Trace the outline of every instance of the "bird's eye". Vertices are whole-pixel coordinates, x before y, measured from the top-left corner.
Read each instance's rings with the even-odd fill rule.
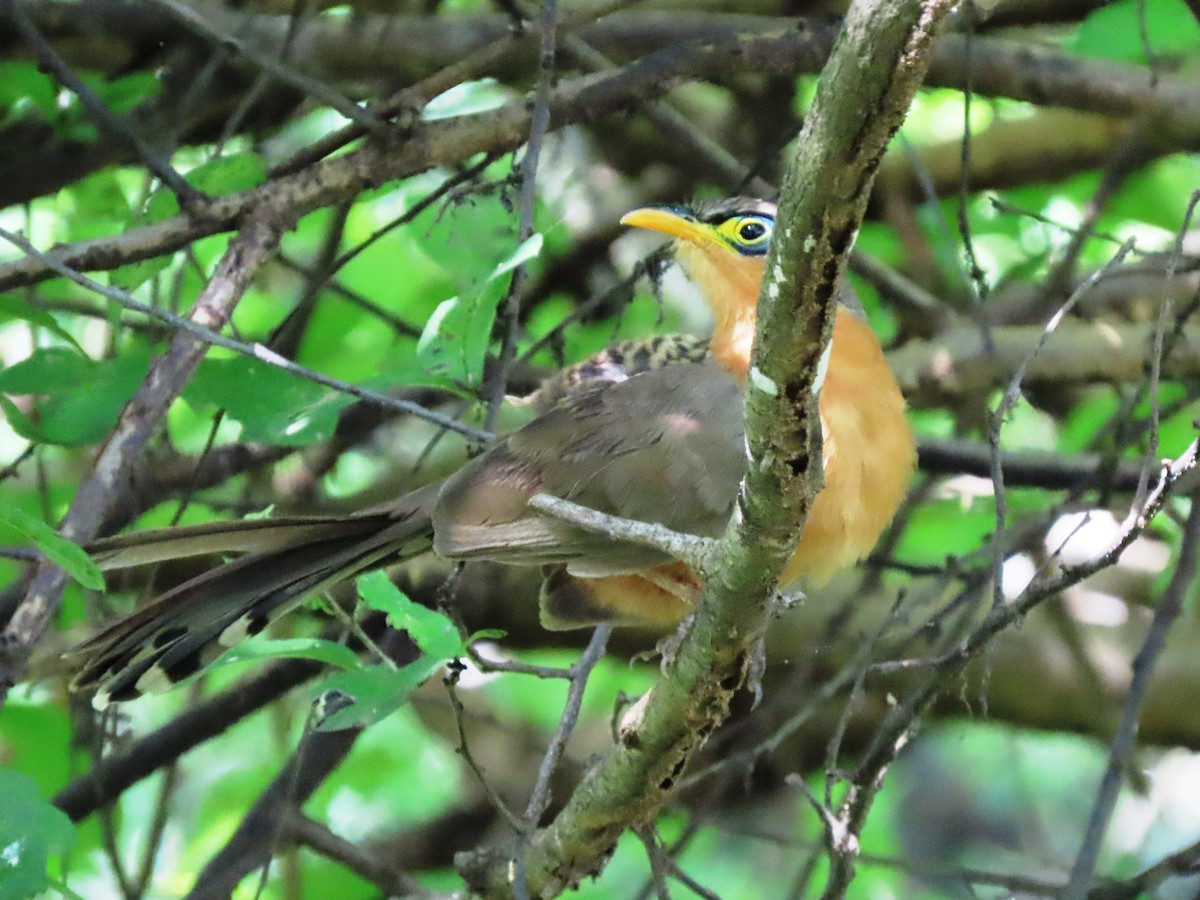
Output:
[[[760,220],[749,220],[742,223],[738,229],[738,236],[745,242],[752,243],[761,239],[767,232],[767,227]]]
[[[733,215],[715,225],[716,231],[732,250],[744,256],[760,256],[765,255],[770,244],[774,226],[773,216],[760,214]]]

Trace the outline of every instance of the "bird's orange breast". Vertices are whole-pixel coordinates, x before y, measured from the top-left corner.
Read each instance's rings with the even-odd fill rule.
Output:
[[[849,566],[869,553],[902,502],[915,467],[916,458],[912,432],[905,415],[905,402],[880,346],[869,326],[852,312],[839,308],[834,328],[829,364],[819,403],[823,434],[824,488],[816,498],[797,548],[784,570],[781,584],[786,585],[804,576],[817,585],[826,581],[839,569]]]

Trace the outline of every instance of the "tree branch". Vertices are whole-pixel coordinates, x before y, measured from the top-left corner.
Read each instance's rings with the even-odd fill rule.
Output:
[[[62,263],[81,271],[111,268],[175,251],[200,237],[234,229],[249,211],[264,202],[285,203],[301,214],[354,197],[363,190],[440,165],[454,165],[480,152],[508,152],[519,146],[529,133],[531,112],[523,98],[494,111],[441,122],[405,123],[393,141],[381,140],[250,191],[216,198],[200,220],[179,216],[117,235],[63,246],[54,252]],[[693,25],[673,14],[659,15],[657,32],[665,47],[619,71],[564,81],[549,97],[552,129],[627,110],[631,102],[659,97],[681,80],[719,80],[744,72],[791,75],[817,69],[827,56],[834,35],[827,22],[748,18],[763,31],[787,27],[782,33],[746,34],[736,31],[752,24],[744,17]],[[1057,50],[980,38],[969,56],[963,39],[950,35],[936,49],[928,80],[932,86],[964,87],[970,58],[970,84],[977,93],[1041,103],[1052,97],[1057,106],[1124,117],[1145,116],[1185,148],[1200,140],[1200,101],[1188,80],[1161,74],[1154,79],[1141,67],[1075,57]],[[34,260],[20,260],[0,265],[0,291],[45,280],[52,272]],[[621,23],[625,46],[638,45],[632,33],[639,22],[644,33],[653,20],[613,18],[595,27],[614,29]],[[355,32],[355,59],[362,60],[362,32]],[[584,29],[583,36],[602,50],[608,45]],[[396,18],[387,18],[386,34],[398,33]],[[395,48],[388,48],[389,74],[394,74]],[[681,42],[700,39],[713,42],[699,47]],[[414,22],[409,37],[421,31]],[[436,29],[450,27],[435,19]]]
[[[113,432],[95,464],[91,475],[82,483],[61,526],[63,535],[76,541],[94,538],[117,494],[124,489],[148,440],[158,429],[172,402],[181,392],[210,346],[183,331],[177,332],[167,350],[155,361],[143,382],[124,409]],[[228,249],[192,309],[189,319],[200,327],[215,331],[223,328],[259,266],[275,252],[280,236],[291,220],[279,217],[272,207],[263,207],[250,216]],[[48,562],[40,563],[25,597],[5,627],[0,666],[0,702],[9,688],[18,681],[29,650],[43,634],[59,604],[66,576],[61,569]]]
[[[674,792],[679,776],[708,733],[726,717],[731,698],[744,680],[748,656],[766,624],[768,598],[819,485],[820,443],[814,384],[820,358],[831,332],[837,286],[854,233],[864,213],[871,182],[887,142],[899,124],[928,64],[934,28],[952,4],[909,0],[863,1],[852,6],[841,38],[825,72],[784,185],[779,221],[760,298],[760,315],[754,362],[762,378],[782,387],[776,391],[750,390],[747,413],[750,464],[735,516],[692,629],[681,644],[673,669],[625,716],[620,744],[586,776],[558,818],[532,836],[519,863],[508,854],[465,853],[456,861],[473,889],[503,897],[515,893],[514,871],[521,870],[530,896],[554,892],[598,871],[624,828],[649,821]]]

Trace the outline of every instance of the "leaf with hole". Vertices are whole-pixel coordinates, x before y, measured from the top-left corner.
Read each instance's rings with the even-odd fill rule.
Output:
[[[365,728],[385,718],[406,702],[417,687],[443,667],[445,660],[425,656],[397,670],[382,665],[336,674],[320,683],[313,699],[332,696],[337,701],[330,704],[335,710],[317,722],[317,730],[334,731],[352,727]]]
[[[383,571],[374,571],[359,577],[356,583],[360,598],[367,607],[386,613],[389,625],[394,628],[405,630],[424,653],[444,660],[460,656],[465,650],[462,640],[457,628],[451,620],[442,614],[414,602],[389,580]]]

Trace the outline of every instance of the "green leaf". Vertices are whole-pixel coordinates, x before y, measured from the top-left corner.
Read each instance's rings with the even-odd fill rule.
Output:
[[[265,182],[267,175],[266,163],[260,155],[252,152],[242,152],[214,158],[190,170],[184,177],[188,184],[209,196],[216,197],[250,189]],[[178,202],[174,194],[166,188],[160,188],[152,194],[147,203],[143,221],[151,224],[179,213]]]
[[[516,235],[512,212],[494,196],[470,200],[443,212],[431,209],[418,216],[408,228],[425,254],[442,268],[455,284],[454,292],[460,296],[469,296],[496,273],[497,262],[511,254]]]
[[[503,260],[496,268],[491,277],[498,278],[513,271],[519,266],[531,261],[540,255],[544,245],[544,236],[540,233],[534,233],[514,250],[510,256]]]
[[[28,358],[0,371],[0,391],[16,395],[49,395],[60,391],[67,385],[77,384],[88,377],[93,363],[86,357],[64,348],[45,348],[34,351]]]
[[[184,175],[185,182],[210,196],[214,197],[249,189],[265,182],[267,174],[266,162],[258,154],[246,152],[219,157],[194,168]],[[172,253],[118,267],[109,274],[110,283],[131,292],[166,268],[173,258]],[[159,187],[147,200],[144,210],[131,218],[130,225],[146,225],[161,221],[179,213],[179,205],[174,193],[165,187]]]
[[[333,675],[319,685],[314,697],[333,710],[322,717],[316,727],[322,731],[333,731],[354,727],[365,728],[385,718],[406,702],[416,688],[443,667],[445,660],[426,656],[396,670],[381,665]]]
[[[0,897],[9,898],[30,897],[48,886],[47,867],[50,856],[70,849],[75,839],[75,829],[68,817],[40,795],[34,782],[24,774],[10,770],[0,769],[0,836]]]
[[[482,384],[483,370],[498,305],[508,284],[508,275],[519,266],[539,255],[543,245],[542,234],[533,235],[495,266],[479,288],[442,302],[428,321],[417,345],[418,359],[426,371],[471,386]]]
[[[82,118],[81,105],[76,100],[66,111],[65,115],[56,123],[55,130],[59,136],[66,141],[81,143],[94,143],[98,140],[99,132],[95,124]]]
[[[204,360],[182,395],[195,410],[224,409],[229,417],[241,423],[243,440],[286,446],[302,446],[327,439],[336,429],[338,413],[354,398],[292,375],[263,361],[240,357]]]
[[[36,424],[29,419],[7,396],[0,394],[0,406],[11,429],[19,436],[34,443],[49,443],[41,433]]]
[[[313,660],[344,669],[357,669],[362,665],[357,654],[345,645],[319,638],[297,638],[279,640],[257,639],[243,642],[219,658],[218,665],[272,658],[297,658]]]
[[[172,262],[173,254],[165,254],[120,266],[110,272],[108,278],[109,284],[129,292],[133,291],[167,268]]]
[[[417,357],[422,368],[432,376],[471,386],[481,385],[484,362],[501,293],[500,287],[493,282],[471,297],[454,297],[440,303],[427,323],[417,344]]]
[[[1101,449],[1092,445],[1116,413],[1120,404],[1120,396],[1110,386],[1097,386],[1088,389],[1064,418],[1059,431],[1058,451],[1076,453],[1091,449]]]
[[[1102,58],[1146,62],[1147,48],[1152,55],[1176,54],[1200,48],[1200,26],[1183,0],[1123,0],[1103,6],[1087,16],[1077,29],[1067,48],[1077,53]]]
[[[61,214],[66,227],[65,240],[78,241],[111,236],[124,230],[130,218],[130,203],[120,178],[114,169],[102,169],[71,185],[69,210],[63,209]]]
[[[115,78],[106,78],[89,79],[91,86],[110,109],[117,114],[129,111],[158,92],[160,88],[160,79],[154,72],[134,72]]]
[[[500,640],[507,636],[507,632],[502,629],[481,629],[471,633],[467,640],[466,644],[473,644],[477,641],[486,640],[492,641],[496,640]]]
[[[0,524],[7,525],[35,544],[46,557],[59,566],[86,588],[100,591],[104,586],[104,580],[100,570],[83,549],[60,535],[47,524],[16,507],[6,504],[0,504]]]
[[[431,121],[477,113],[500,107],[506,102],[507,95],[496,79],[490,77],[458,84],[429,101],[422,111],[422,118]]]
[[[113,359],[93,362],[62,348],[50,348],[39,350],[26,360],[0,372],[0,392],[17,395],[32,394],[45,397],[36,407],[36,415],[25,416],[8,398],[0,397],[0,401],[13,428],[25,438],[42,443],[70,446],[92,444],[104,438],[116,422],[123,407],[145,377],[150,365],[149,350],[143,346],[135,344]]]
[[[424,653],[442,660],[456,657],[464,653],[464,645],[458,630],[452,621],[442,614],[415,603],[390,581],[383,571],[374,571],[359,577],[356,583],[360,598],[369,608],[386,613],[389,626],[406,631]]]
[[[247,151],[223,156],[211,160],[189,171],[186,177],[189,184],[212,196],[221,196],[251,189],[264,183],[267,178],[267,165],[262,156],[254,152]]]
[[[40,110],[48,120],[57,115],[57,87],[53,79],[38,70],[37,64],[33,62],[0,62],[0,108],[20,107],[24,103],[30,104]]]

